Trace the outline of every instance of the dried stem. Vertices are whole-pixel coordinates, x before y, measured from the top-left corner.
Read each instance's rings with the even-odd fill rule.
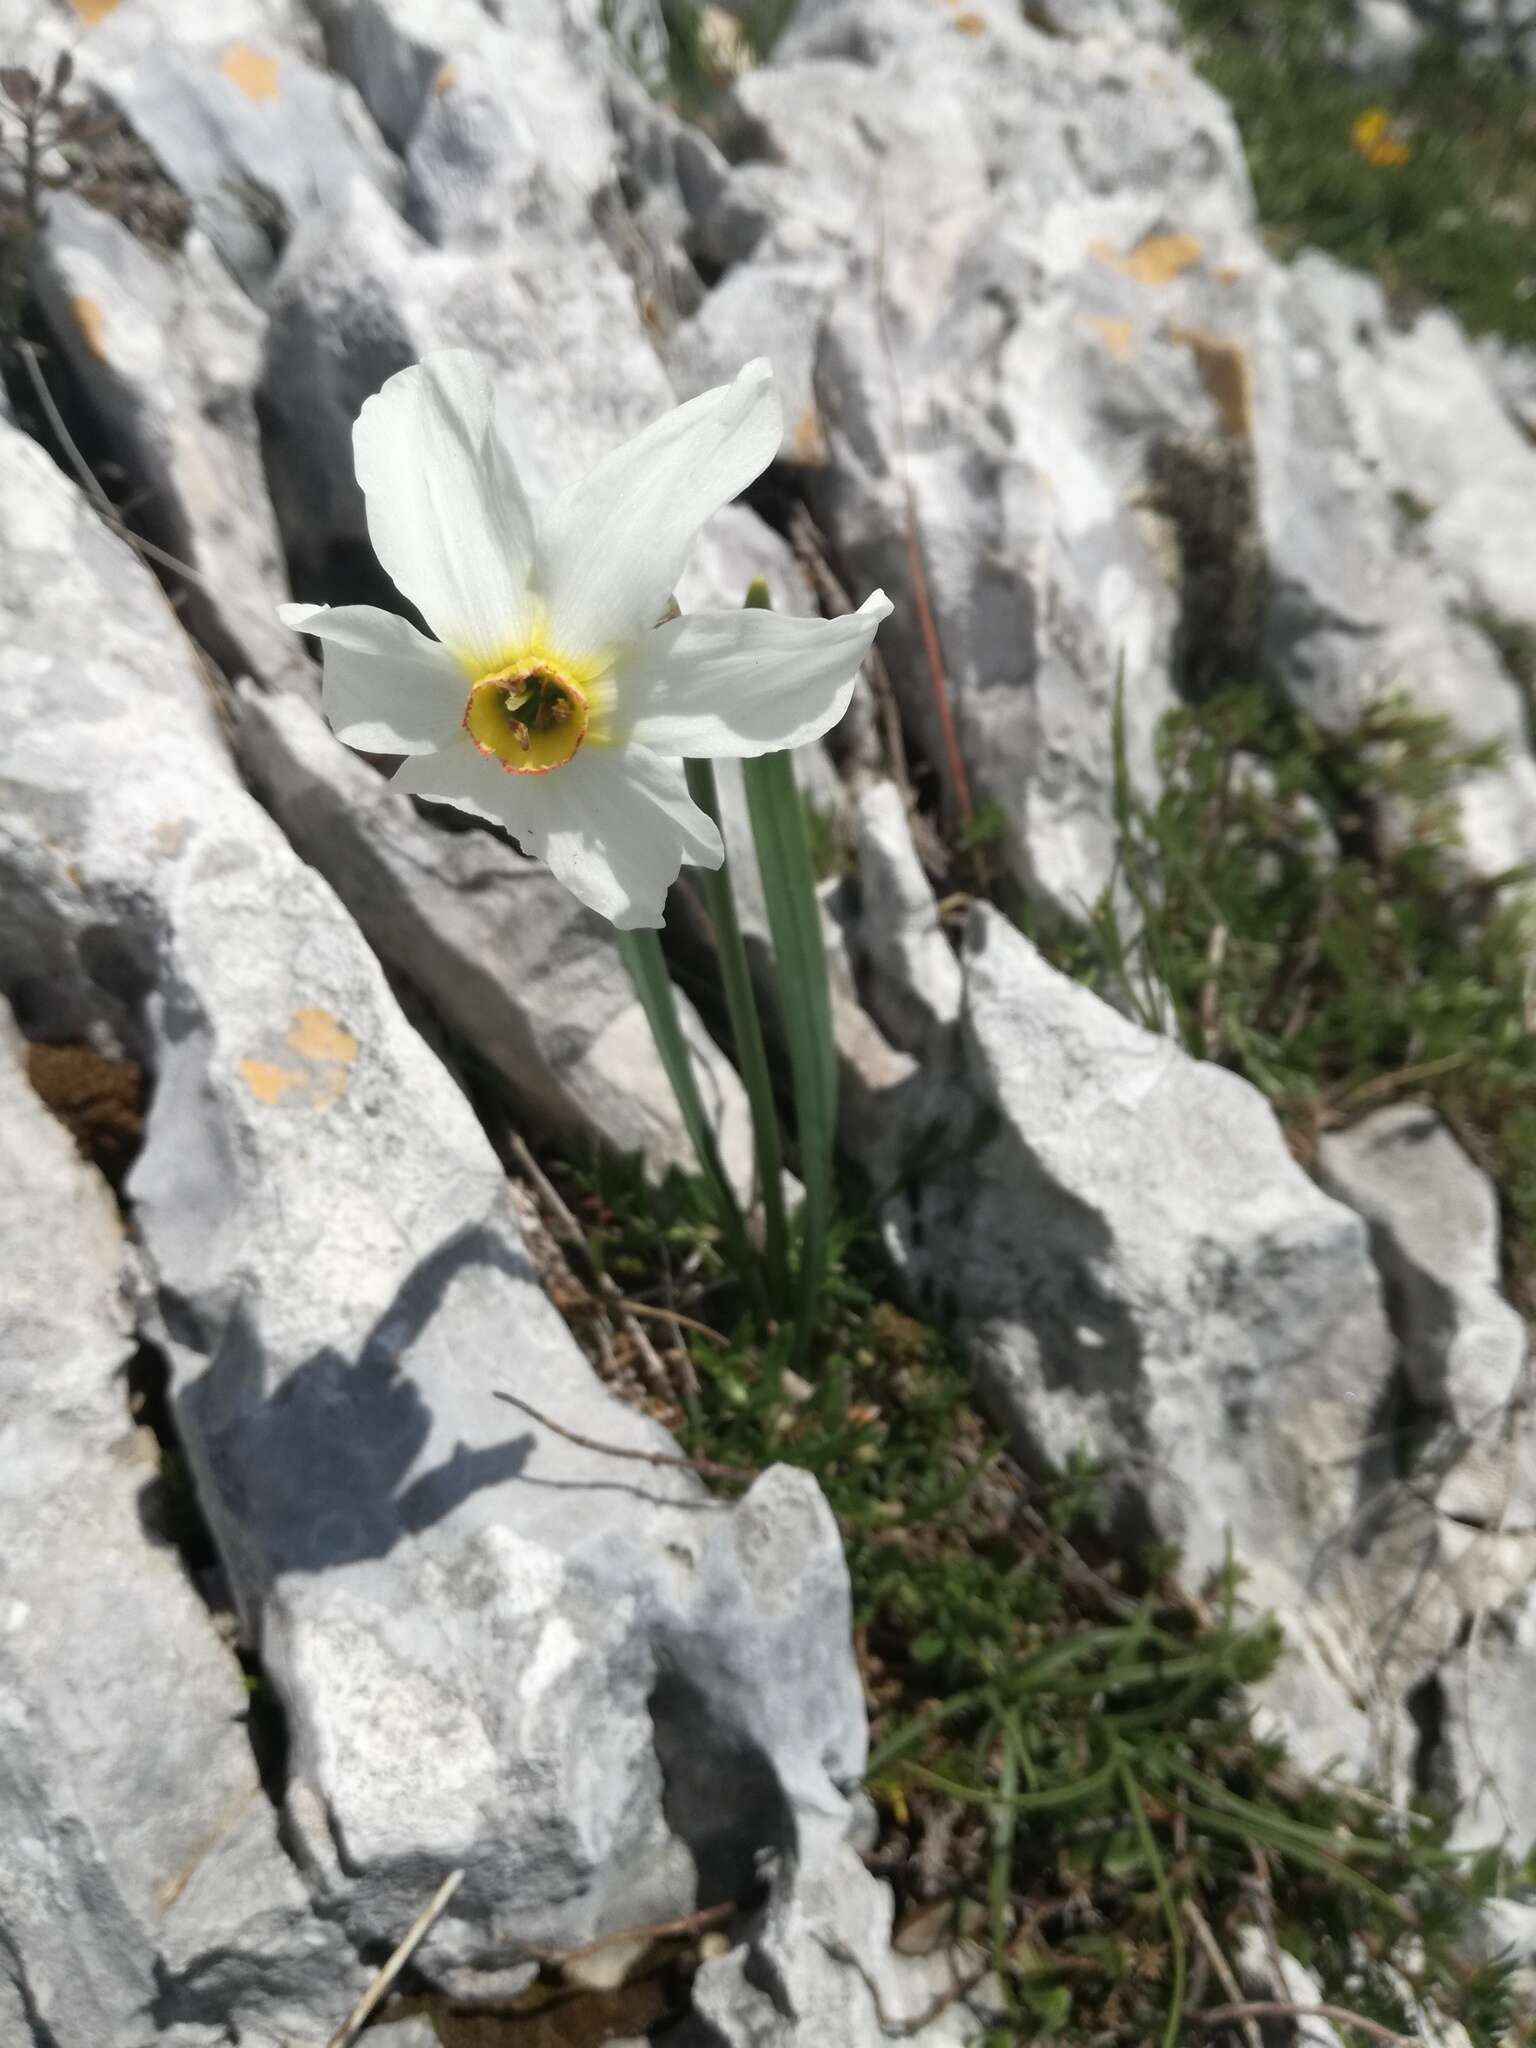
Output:
[[[550,1418],[521,1397],[502,1390],[493,1390],[493,1397],[522,1411],[542,1427],[581,1448],[618,1459],[643,1463],[656,1467],[689,1470],[705,1478],[750,1485],[759,1475],[755,1470],[705,1459],[691,1458],[683,1455],[611,1445],[572,1430]]]
[[[461,1868],[451,1872],[377,1974],[342,2026],[330,2038],[325,2048],[350,2048],[374,2011],[415,1951],[444,1911],[466,1875]]]
[[[1305,2005],[1279,2000],[1245,2001],[1184,2013],[1188,2023],[1212,2027],[1265,2019],[1301,2020],[1316,2019],[1357,2030],[1378,2041],[1389,2044],[1394,2048],[1423,2048],[1415,2037],[1400,2033],[1347,2008],[1329,2003]]]

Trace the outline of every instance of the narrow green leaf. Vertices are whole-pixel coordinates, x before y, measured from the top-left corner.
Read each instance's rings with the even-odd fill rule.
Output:
[[[1116,1744],[1116,1763],[1123,1794],[1130,1809],[1137,1837],[1150,1870],[1166,1924],[1171,1948],[1173,1981],[1168,2015],[1163,2037],[1163,2048],[1174,2048],[1179,2039],[1183,2019],[1187,1960],[1181,1916],[1170,1887],[1164,1862],[1147,1818],[1139,1786],[1127,1760],[1126,1752]]]
[[[790,1279],[779,1126],[764,1038],[727,862],[720,870],[698,869],[697,876],[713,926],[722,981],[738,1064],[749,1102],[764,1220],[764,1240],[770,1299],[780,1312],[788,1312]],[[696,758],[685,763],[689,790],[698,805],[719,825],[719,809],[713,762]]]
[[[620,951],[651,1028],[653,1038],[711,1192],[723,1231],[746,1276],[756,1270],[741,1213],[730,1185],[698,1087],[658,932],[650,929],[616,933]]]
[[[829,989],[813,864],[804,812],[787,752],[744,761],[744,782],[774,948],[781,1009],[795,1095],[801,1178],[806,1192],[801,1215],[797,1301],[792,1363],[801,1364],[809,1354],[825,1272],[832,1207],[837,1081]],[[767,608],[767,587],[755,582],[748,594],[747,605]]]

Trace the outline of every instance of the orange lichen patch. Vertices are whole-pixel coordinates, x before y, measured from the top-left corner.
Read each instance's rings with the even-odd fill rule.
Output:
[[[432,91],[434,97],[442,98],[458,84],[458,72],[455,64],[449,59],[441,65],[433,82]]]
[[[360,1049],[357,1039],[347,1031],[331,1013],[321,1008],[302,1008],[294,1012],[293,1028],[288,1035],[287,1044],[305,1058],[351,1064]]]
[[[952,25],[956,31],[969,37],[978,37],[985,32],[987,25],[985,18],[979,14],[969,11],[957,15]]]
[[[794,461],[805,466],[815,467],[824,465],[827,460],[828,450],[819,414],[815,406],[806,406],[798,416],[791,437],[791,450]]]
[[[1239,267],[1231,264],[1224,264],[1215,267],[1211,274],[1217,282],[1225,286],[1233,285],[1241,280],[1243,273]]]
[[[258,102],[275,99],[279,89],[279,67],[276,59],[248,45],[236,43],[227,50],[219,66],[222,75],[248,99]]]
[[[1133,323],[1127,319],[1083,314],[1080,321],[1083,326],[1098,335],[1112,356],[1121,361],[1128,359],[1131,353],[1134,337]]]
[[[302,1072],[278,1063],[246,1057],[239,1062],[239,1071],[251,1093],[258,1101],[267,1106],[275,1105],[293,1088],[302,1086],[305,1078]]]
[[[1173,232],[1148,236],[1127,253],[1116,250],[1111,244],[1100,241],[1091,244],[1089,254],[1142,286],[1162,286],[1171,283],[1201,259],[1204,247],[1199,239],[1187,233]]]
[[[1252,366],[1248,351],[1239,343],[1206,330],[1169,323],[1169,338],[1190,349],[1207,392],[1217,409],[1223,431],[1233,438],[1247,438],[1251,434],[1253,418],[1253,387]]]
[[[108,362],[108,354],[105,342],[105,318],[103,308],[99,301],[87,295],[74,295],[70,302],[70,309],[76,326],[89,351],[100,361]]]
[[[269,1108],[291,1097],[295,1106],[320,1111],[331,1109],[347,1093],[348,1069],[360,1050],[358,1041],[331,1012],[315,1006],[296,1010],[284,1042],[297,1059],[284,1056],[271,1059],[248,1057],[239,1061],[239,1072],[254,1098]]]
[[[95,26],[112,14],[120,0],[71,0],[74,12],[79,20],[87,27]]]

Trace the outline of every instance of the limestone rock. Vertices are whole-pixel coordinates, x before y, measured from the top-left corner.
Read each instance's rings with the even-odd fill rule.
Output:
[[[328,1922],[359,1942],[393,1942],[449,1867],[467,1871],[461,1893],[417,1959],[430,1976],[471,1997],[524,1981],[523,1942],[570,1943],[728,1895],[748,1880],[757,1851],[791,1841],[801,1812],[842,1812],[838,1786],[858,1777],[866,1743],[844,1564],[827,1504],[805,1475],[768,1472],[736,1508],[706,1501],[687,1473],[636,1469],[574,1446],[493,1398],[502,1387],[586,1436],[631,1449],[667,1449],[664,1432],[604,1393],[536,1282],[497,1163],[462,1094],[402,1017],[374,957],[324,881],[301,861],[237,780],[186,645],[157,591],[39,450],[7,430],[0,470],[0,683],[8,709],[0,761],[0,954],[9,991],[62,1029],[132,1043],[155,1077],[145,1141],[129,1185],[183,1442],[240,1614],[288,1718],[287,1833]],[[64,625],[84,615],[100,625],[83,660]]]
[[[961,970],[940,925],[933,893],[916,854],[899,791],[892,782],[873,783],[860,798],[855,819],[859,904],[856,971],[875,1015],[894,1045],[918,1055],[935,1050],[961,1013]]]
[[[610,52],[595,9],[579,0],[520,0],[515,10],[493,12],[466,0],[320,0],[337,66],[354,82],[377,122],[408,163],[406,211],[429,240],[472,247],[504,246],[507,213],[517,208],[529,176],[548,170],[584,204],[610,175],[614,145],[604,103]]]
[[[1536,1837],[1536,1774],[1531,1770],[1529,1705],[1536,1682],[1536,1587],[1530,1587],[1498,1612],[1482,1615],[1467,1643],[1447,1663],[1441,1675],[1442,1722],[1435,1764],[1440,1790],[1455,1801],[1459,1809],[1452,1836],[1453,1846],[1475,1848],[1505,1842],[1515,1856],[1525,1856]]]
[[[1026,1455],[1059,1466],[1083,1450],[1120,1475],[1123,1505],[1182,1548],[1192,1584],[1222,1565],[1229,1539],[1258,1606],[1275,1605],[1299,1638],[1320,1640],[1348,1617],[1321,1597],[1347,1563],[1362,1494],[1372,1491],[1372,1449],[1394,1362],[1363,1221],[1319,1192],[1290,1157],[1268,1104],[1244,1081],[1140,1029],[1053,968],[996,911],[977,905],[965,930],[958,1072],[937,1089],[923,1172],[887,1207],[887,1225],[922,1303],[955,1314],[987,1397]],[[1348,1670],[1330,1647],[1336,1692]]]
[[[351,431],[362,402],[390,376],[436,346],[470,346],[485,358],[497,380],[503,418],[530,494],[540,500],[673,404],[671,389],[638,319],[631,285],[582,209],[556,182],[537,172],[523,184],[504,224],[506,237],[494,265],[464,251],[432,249],[396,216],[371,186],[354,180],[327,213],[298,229],[268,294],[271,325],[262,394],[269,425],[267,452],[272,493],[296,575],[325,576],[337,596],[379,596],[377,572],[356,567],[368,547],[362,500],[353,475]],[[371,571],[376,583],[343,589],[339,579]]]
[[[49,207],[37,288],[50,328],[131,485],[135,529],[188,564],[197,575],[184,600],[189,624],[223,667],[277,676],[298,666],[293,639],[277,621],[274,608],[288,596],[281,549],[263,475],[253,401],[266,321],[228,276],[208,240],[194,228],[176,253],[156,254],[113,217],[63,193]]]
[[[582,1157],[592,1149],[639,1156],[658,1178],[671,1168],[697,1172],[696,1157],[608,924],[576,902],[543,866],[525,859],[499,835],[436,823],[333,737],[306,699],[246,691],[239,707],[239,748],[253,782],[299,852],[333,884],[383,962],[426,997],[439,1017],[494,1068],[529,1132],[562,1140]],[[743,1196],[751,1187],[753,1158],[749,1113],[739,1079],[681,992],[678,1002],[726,1169]]]
[[[796,1853],[775,1870],[768,1905],[747,1940],[719,1959],[704,1962],[693,1981],[693,2018],[682,2037],[693,2048],[879,2048],[897,2027],[922,2048],[965,2048],[990,2018],[1000,2017],[982,1991],[952,2004],[938,2018],[910,2033],[904,2023],[925,2011],[959,1974],[975,1968],[970,1956],[906,1958],[891,1949],[892,1900],[888,1889],[869,1874],[837,1825],[824,1822],[803,1830]]]
[[[0,1004],[0,1239],[6,1247],[6,1285],[0,1307],[0,1877],[0,2019],[17,2002],[8,2044],[90,2041],[102,2048],[136,2048],[174,2028],[186,2048],[209,2048],[237,2025],[242,2039],[269,2048],[331,2028],[363,1981],[359,1964],[337,1930],[318,1919],[278,1837],[243,1724],[247,1703],[242,1677],[167,1540],[155,1532],[156,1458],[141,1451],[123,1380],[135,1344],[123,1286],[122,1232],[109,1192],[29,1088],[13,1028]]]
[[[1480,614],[1522,621],[1531,602],[1514,538],[1530,526],[1533,460],[1467,341],[1441,315],[1398,337],[1373,286],[1312,255],[1286,269],[1264,251],[1232,117],[1141,8],[1021,10],[987,3],[958,16],[909,0],[805,0],[769,61],[736,82],[721,130],[728,162],[693,177],[678,147],[630,146],[629,177],[659,181],[708,287],[662,343],[681,387],[700,388],[751,343],[772,355],[787,397],[787,457],[802,467],[844,580],[883,583],[898,599],[881,643],[906,715],[931,760],[944,755],[907,543],[914,525],[972,794],[1000,807],[1003,854],[1014,877],[1047,912],[1079,920],[1113,874],[1111,708],[1123,676],[1129,768],[1139,787],[1152,786],[1151,734],[1179,679],[1198,691],[1268,667],[1299,709],[1345,730],[1384,692],[1402,690],[1467,744],[1499,741],[1507,757],[1466,789],[1467,864],[1490,878],[1536,851],[1536,782],[1518,693]],[[1421,537],[1407,545],[1402,511],[1417,443],[1443,449],[1448,466]]]
[[[1523,1321],[1499,1291],[1500,1229],[1496,1190],[1486,1174],[1473,1164],[1432,1109],[1404,1102],[1377,1111],[1349,1129],[1324,1135],[1317,1152],[1321,1185],[1367,1218],[1387,1293],[1388,1310],[1402,1347],[1404,1369],[1417,1400],[1471,1432],[1494,1433],[1520,1383],[1528,1347]]]

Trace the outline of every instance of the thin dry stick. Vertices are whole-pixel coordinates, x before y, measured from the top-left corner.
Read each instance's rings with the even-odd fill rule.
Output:
[[[887,768],[902,796],[904,807],[909,813],[916,808],[916,798],[912,788],[899,709],[890,677],[877,646],[872,645],[865,657],[864,668],[877,707]],[[856,610],[848,590],[833,570],[826,555],[824,539],[806,507],[800,503],[791,516],[790,537],[797,554],[816,587],[819,598],[835,616]]]
[[[894,398],[904,504],[905,541],[910,583],[955,800],[963,823],[970,825],[974,820],[974,807],[956,733],[939,638],[930,602],[910,475],[910,461],[900,380],[888,325],[885,298],[885,220],[882,206],[875,281],[875,303],[882,350],[885,356]]]
[[[672,1919],[614,1930],[576,1948],[560,1949],[532,1944],[520,1944],[514,1952],[518,1957],[555,1967],[581,1961],[616,1944],[660,1939],[703,1932],[728,1920],[739,1910],[737,1901],[725,1901]]]
[[[222,605],[231,605],[270,626],[271,619],[262,609],[235,594],[220,590],[196,568],[133,532],[111,502],[74,441],[45,381],[32,344],[22,339],[17,346],[38,401],[74,473],[104,521],[140,556],[195,584]]]
[[[1185,1915],[1193,1934],[1229,2000],[1236,2004],[1243,2003],[1242,1988],[1218,1942],[1208,1921],[1193,1899],[1186,1899]],[[1262,2034],[1253,2015],[1244,2015],[1239,2023],[1248,2048],[1263,2048]]]
[[[621,1295],[614,1300],[616,1306],[633,1315],[647,1317],[689,1329],[723,1348],[728,1348],[730,1340],[715,1328],[687,1314],[667,1306],[643,1303]]]
[[[517,1130],[506,1128],[503,1139],[520,1172],[526,1177],[549,1216],[554,1235],[579,1252],[596,1286],[596,1303],[610,1311],[636,1350],[649,1389],[656,1398],[671,1401],[678,1392],[667,1369],[645,1333],[633,1309],[598,1264],[578,1219],[539,1165],[530,1148]],[[685,1349],[684,1391],[697,1392],[697,1380]]]
[[[1401,2048],[1423,2048],[1418,2039],[1395,2031],[1350,2009],[1329,2003],[1304,2005],[1283,2001],[1245,2001],[1186,2013],[1184,2017],[1187,2022],[1204,2026],[1228,2025],[1238,2021],[1270,2018],[1296,2020],[1319,2019],[1360,2031],[1373,2039]]]
[[[521,1397],[502,1390],[493,1390],[493,1397],[522,1411],[541,1426],[578,1447],[618,1459],[644,1463],[651,1466],[687,1470],[704,1477],[750,1485],[760,1474],[755,1470],[705,1459],[692,1458],[682,1455],[615,1446],[574,1431],[550,1418]]]
[[[344,2023],[329,2039],[325,2048],[349,2048],[405,1965],[441,1915],[459,1887],[465,1874],[462,1869],[455,1869],[448,1876],[375,1977]]]

